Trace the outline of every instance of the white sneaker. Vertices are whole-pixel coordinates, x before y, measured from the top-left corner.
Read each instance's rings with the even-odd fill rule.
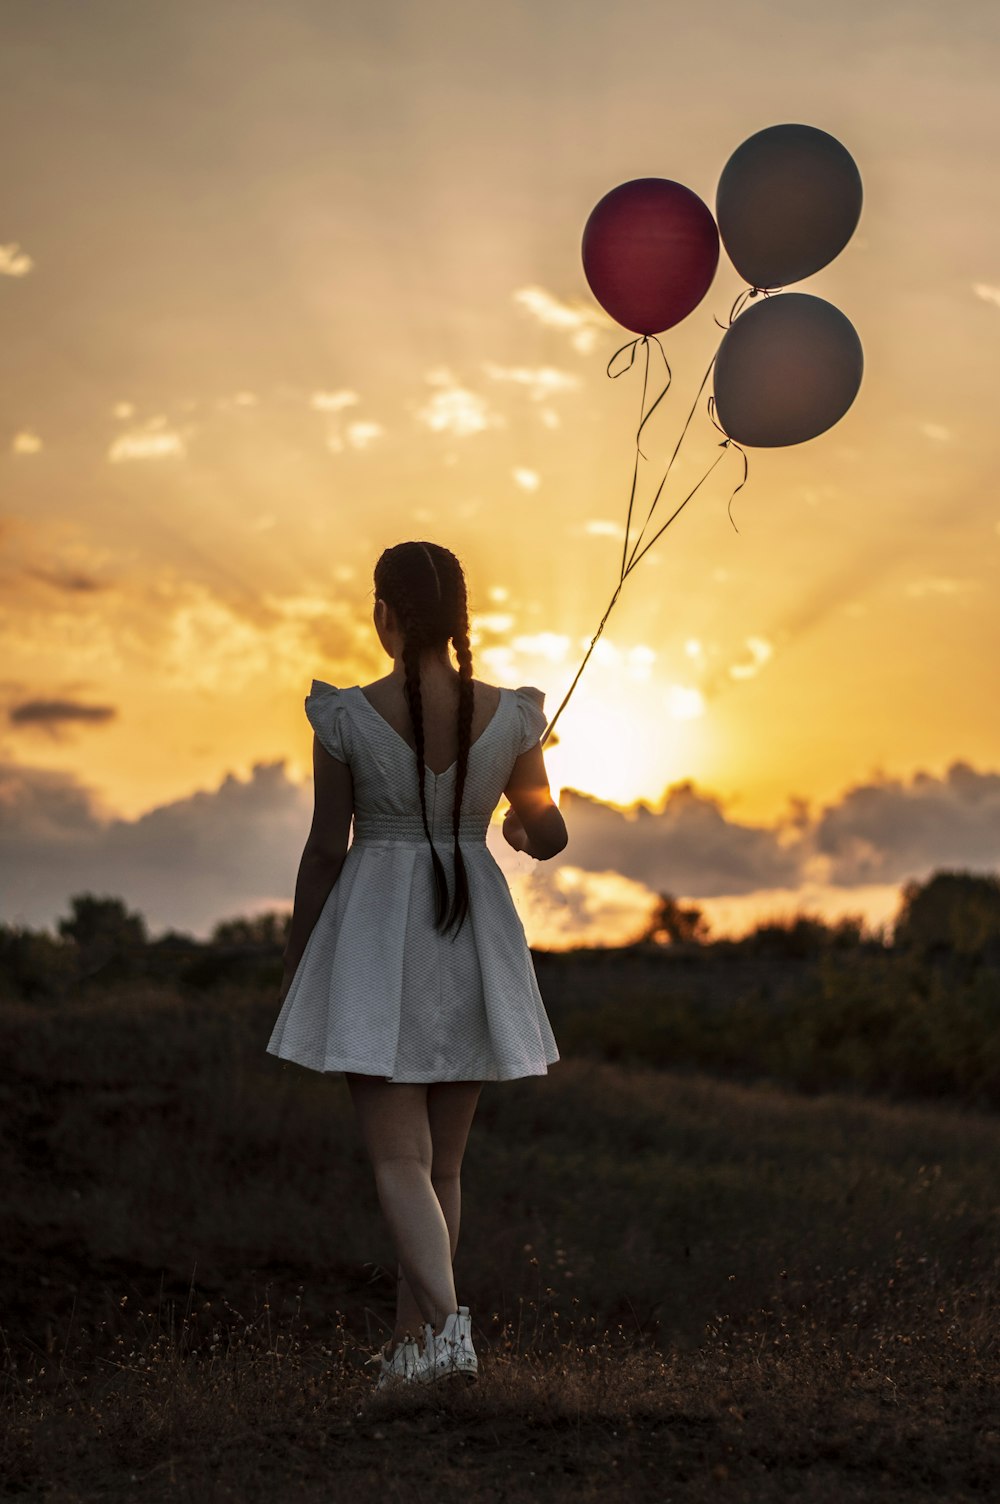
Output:
[[[423,1376],[422,1371],[424,1362],[419,1343],[415,1340],[403,1341],[396,1346],[390,1359],[386,1359],[382,1349],[367,1362],[380,1362],[380,1371],[375,1390],[379,1391],[420,1380]]]
[[[431,1323],[425,1323],[424,1330],[425,1341],[420,1376],[423,1380],[433,1382],[440,1378],[458,1375],[474,1382],[478,1377],[478,1359],[472,1342],[471,1321],[468,1307],[460,1304],[458,1311],[449,1315],[440,1334],[435,1334]]]

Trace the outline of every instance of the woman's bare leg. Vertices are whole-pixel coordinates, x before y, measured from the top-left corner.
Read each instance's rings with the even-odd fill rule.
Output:
[[[458,1243],[461,1212],[461,1164],[483,1083],[474,1081],[428,1083],[427,1091],[428,1122],[432,1141],[431,1182],[442,1210],[449,1233],[450,1255],[453,1263]],[[397,1309],[392,1341],[393,1347],[408,1335],[417,1339],[423,1324],[420,1308],[400,1262],[397,1271]],[[443,1328],[443,1320],[434,1326],[435,1332]]]
[[[424,1084],[392,1083],[380,1078],[345,1072],[364,1142],[374,1168],[378,1198],[415,1306],[422,1321],[430,1322],[436,1332],[442,1328],[448,1314],[457,1309],[449,1228],[432,1181],[433,1145],[428,1109],[428,1086]]]

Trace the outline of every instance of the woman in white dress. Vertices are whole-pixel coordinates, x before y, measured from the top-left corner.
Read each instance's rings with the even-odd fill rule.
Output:
[[[567,844],[566,824],[552,799],[539,740],[545,724],[542,691],[531,685],[512,690],[473,679],[465,579],[457,556],[437,544],[408,541],[383,552],[375,567],[374,628],[394,667],[385,679],[343,689],[316,680],[304,705],[313,729],[315,814],[300,864],[277,1021],[267,1051],[317,1071],[344,1071],[399,1263],[396,1323],[387,1351],[376,1354],[384,1384],[478,1371],[468,1307],[458,1305],[453,1272],[460,1222],[462,1158],[483,1082],[545,1073],[559,1055],[540,996],[527,942],[505,880],[484,841],[490,817],[504,794],[511,801],[501,829],[509,845],[541,861],[555,857]]]

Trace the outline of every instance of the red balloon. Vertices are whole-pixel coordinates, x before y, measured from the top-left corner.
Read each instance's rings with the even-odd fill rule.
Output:
[[[719,234],[713,215],[701,198],[682,184],[661,178],[642,178],[623,183],[605,195],[592,210],[584,229],[582,245],[583,264],[587,280],[597,300],[618,323],[637,334],[655,334],[676,325],[699,304],[711,284],[719,261]]]

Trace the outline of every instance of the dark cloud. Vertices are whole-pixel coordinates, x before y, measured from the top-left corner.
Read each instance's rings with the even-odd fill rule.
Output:
[[[954,762],[943,778],[919,771],[909,784],[884,778],[851,788],[813,817],[803,800],[791,799],[787,815],[772,825],[743,824],[728,818],[718,800],[686,783],[671,788],[659,813],[641,803],[630,810],[614,808],[570,789],[563,792],[561,803],[571,842],[555,863],[596,871],[614,870],[657,891],[693,898],[736,896],[760,890],[794,888],[808,878],[843,887],[922,880],[941,867],[1000,870],[1000,772],[979,772],[964,762]]]
[[[105,723],[117,717],[117,709],[112,706],[88,706],[73,701],[56,699],[52,700],[29,700],[8,708],[8,718],[12,724],[20,726],[32,725],[57,726],[68,722]]]
[[[942,778],[921,772],[908,785],[889,778],[854,787],[813,817],[801,801],[791,801],[788,815],[772,824],[751,824],[729,818],[720,801],[685,782],[670,788],[659,811],[641,803],[626,811],[567,788],[560,801],[571,839],[564,854],[532,870],[531,911],[541,915],[549,885],[565,939],[598,926],[608,895],[597,896],[558,878],[561,867],[617,873],[651,890],[696,900],[795,889],[808,878],[844,888],[927,877],[937,867],[1000,868],[1000,772],[979,772],[957,761]],[[291,902],[300,853],[312,820],[312,784],[293,784],[280,762],[255,764],[247,781],[228,774],[218,786],[156,807],[134,820],[122,819],[102,810],[95,795],[66,773],[0,763],[0,919],[52,929],[74,894],[86,891],[120,897],[145,916],[152,934],[173,927],[206,937],[219,919]],[[504,853],[498,830],[490,831],[490,844]]]
[[[853,788],[819,815],[813,834],[816,851],[830,861],[829,881],[843,885],[899,881],[912,877],[924,878],[933,868],[956,867],[991,870],[1000,867],[1000,773],[978,772],[964,762],[954,762],[942,779],[919,771],[908,786],[896,780],[882,780]]]
[[[687,782],[669,788],[661,811],[655,812],[642,802],[626,812],[571,789],[563,790],[560,805],[570,833],[570,844],[556,861],[594,871],[616,871],[653,889],[693,897],[748,893],[758,889],[792,887],[799,881],[803,856],[801,835],[783,826],[753,826],[728,819],[718,801]]]
[[[53,928],[57,917],[68,912],[70,895],[85,891],[118,896],[145,915],[152,933],[174,927],[207,937],[217,919],[292,898],[300,853],[311,822],[312,786],[291,783],[281,762],[255,764],[248,782],[228,774],[218,788],[156,807],[133,821],[103,815],[93,794],[67,774],[7,764],[0,766],[0,915],[5,922]]]
[[[91,577],[77,573],[58,574],[35,566],[25,572],[35,578],[62,590],[70,592],[95,592],[108,588],[106,584]]]

